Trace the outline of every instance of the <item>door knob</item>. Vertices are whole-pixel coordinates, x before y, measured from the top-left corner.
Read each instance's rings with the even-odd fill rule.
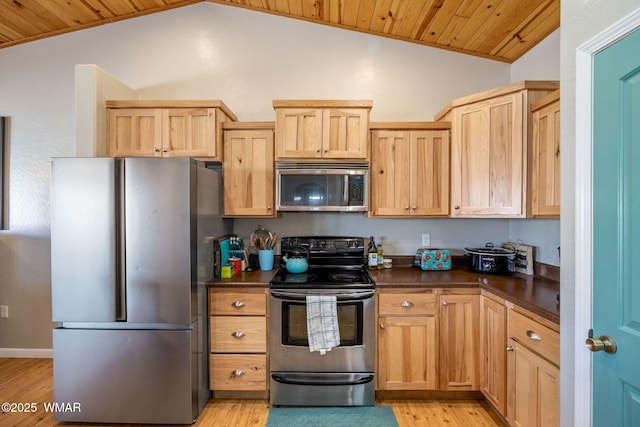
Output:
[[[586,339],[586,344],[588,349],[593,352],[604,351],[611,354],[616,353],[617,349],[617,345],[614,340],[610,337],[605,335],[601,335],[598,339],[590,337]]]

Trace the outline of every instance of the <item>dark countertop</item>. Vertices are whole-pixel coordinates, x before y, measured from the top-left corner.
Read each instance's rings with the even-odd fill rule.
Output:
[[[517,273],[507,276],[497,276],[472,272],[465,269],[456,269],[448,271],[424,271],[411,267],[395,267],[393,268],[370,272],[378,288],[401,287],[431,287],[435,288],[452,287],[478,287],[485,289],[502,298],[556,323],[560,322],[560,306],[556,298],[559,291],[559,282],[536,276],[529,276]],[[242,272],[229,279],[216,279],[207,283],[210,288],[220,285],[228,285],[242,287],[267,287],[271,279],[277,270],[269,271]]]

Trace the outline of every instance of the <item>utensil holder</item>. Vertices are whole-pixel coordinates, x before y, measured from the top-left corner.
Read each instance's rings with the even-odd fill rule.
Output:
[[[274,253],[273,249],[268,249],[264,250],[258,250],[258,254],[260,269],[264,271],[269,271],[273,269],[274,259]]]

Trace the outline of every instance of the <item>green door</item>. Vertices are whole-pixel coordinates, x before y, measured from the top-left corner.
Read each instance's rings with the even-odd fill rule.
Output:
[[[593,112],[594,116],[593,181],[593,337],[610,336],[617,344],[617,350],[614,354],[603,351],[594,352],[592,356],[593,382],[592,386],[593,408],[592,418],[594,427],[640,426],[640,31],[636,31],[595,55],[594,64]]]

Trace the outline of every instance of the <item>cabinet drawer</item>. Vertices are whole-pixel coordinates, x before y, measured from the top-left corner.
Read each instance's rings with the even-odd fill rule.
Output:
[[[243,354],[214,354],[210,356],[210,390],[217,390],[246,391],[263,391],[267,389],[267,366],[266,355],[262,354],[251,355]]]
[[[435,315],[436,311],[436,294],[414,293],[381,293],[378,295],[379,307],[379,315]]]
[[[210,292],[209,301],[210,313],[213,315],[266,315],[266,294],[264,293],[219,292]]]
[[[509,315],[509,336],[553,363],[559,366],[560,342],[559,333],[551,329],[520,313],[510,310]]]
[[[211,352],[232,353],[238,353],[242,352],[255,353],[266,352],[266,318],[261,316],[211,316],[210,322]]]

